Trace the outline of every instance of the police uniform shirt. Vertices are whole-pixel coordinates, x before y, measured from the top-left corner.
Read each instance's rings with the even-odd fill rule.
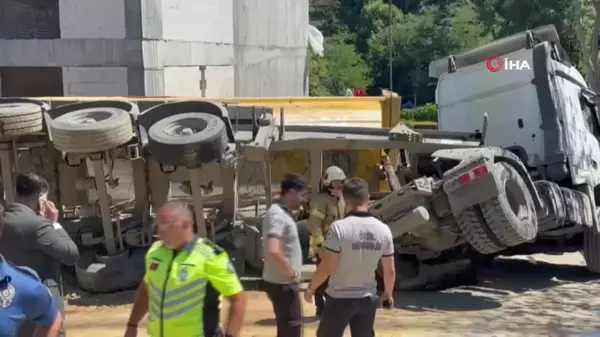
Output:
[[[47,328],[53,324],[59,312],[48,289],[40,280],[34,271],[26,267],[17,267],[8,262],[0,254],[0,336],[16,336],[21,325],[26,321],[34,322],[38,326]]]
[[[202,316],[199,320],[204,331],[197,336],[209,337],[218,336],[220,332],[219,325],[220,295],[227,297],[235,295],[243,291],[239,278],[226,252],[216,245],[208,240],[196,237],[192,242],[187,245],[179,252],[173,252],[169,261],[157,258],[152,252],[158,249],[165,249],[160,241],[155,243],[146,257],[146,274],[143,281],[151,287],[151,293],[160,293],[166,291],[155,287],[162,285],[166,287],[167,282],[161,280],[157,283],[152,281],[154,273],[159,273],[161,269],[165,269],[166,275],[162,276],[170,278],[177,277],[180,282],[186,282],[192,273],[188,268],[192,268],[196,265],[184,256],[191,254],[199,245],[206,249],[212,249],[212,253],[203,258],[202,274],[208,282],[204,278],[185,286],[179,290],[171,290],[174,296],[184,295],[197,288],[189,285],[204,285],[203,295],[196,298],[202,301]],[[156,321],[162,321],[166,319],[165,311],[172,308],[167,308],[179,302],[177,298],[171,298],[167,296],[161,304],[156,303],[151,307],[150,316],[154,316]],[[185,314],[189,308],[184,308],[181,314]],[[167,331],[171,331],[171,327],[166,327]],[[184,293],[175,295],[185,289]],[[183,253],[182,259],[177,258]]]

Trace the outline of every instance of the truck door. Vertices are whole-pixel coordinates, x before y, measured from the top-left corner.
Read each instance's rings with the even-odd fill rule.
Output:
[[[585,145],[582,143],[582,149],[587,148],[585,152],[589,151],[588,155],[583,155],[583,160],[587,161],[585,168],[579,165],[578,169],[584,171],[588,171],[587,174],[589,174],[588,183],[594,186],[600,184],[600,121],[598,113],[598,107],[596,103],[596,94],[587,89],[581,89],[579,99],[583,120],[585,127],[586,134],[583,138],[585,139]],[[583,173],[584,172],[580,172],[579,175]]]

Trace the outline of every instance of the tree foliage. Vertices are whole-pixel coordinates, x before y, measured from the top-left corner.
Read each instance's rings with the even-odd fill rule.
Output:
[[[586,71],[589,78],[600,78],[600,65],[598,61],[597,34],[600,24],[596,26],[596,8],[600,9],[600,0],[392,0],[391,9],[388,0],[311,0],[311,20],[326,35],[326,53],[323,59],[312,58],[311,67],[311,95],[343,94],[347,88],[365,87],[371,94],[379,94],[379,88],[390,88],[389,69],[389,59],[391,53],[393,81],[392,89],[404,97],[416,98],[419,105],[434,101],[435,82],[428,78],[428,66],[431,61],[475,47],[508,35],[546,24],[554,24],[559,32],[561,43],[572,59]],[[596,86],[600,89],[600,79]]]
[[[320,57],[315,55],[311,55],[309,87],[310,94],[314,96],[343,96],[348,88],[368,88],[371,84],[371,77],[369,73],[370,70],[365,61],[357,51],[354,45],[354,38],[351,34],[340,33],[326,40],[324,56]]]

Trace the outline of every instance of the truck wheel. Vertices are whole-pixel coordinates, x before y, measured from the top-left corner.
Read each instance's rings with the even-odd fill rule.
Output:
[[[486,255],[498,253],[506,248],[497,238],[490,228],[488,226],[483,216],[481,208],[479,205],[475,205],[464,210],[457,218],[457,222],[464,238],[477,252]]]
[[[189,112],[174,115],[160,120],[152,125],[148,132],[148,149],[152,157],[162,164],[177,166],[195,166],[220,159],[222,154],[226,151],[228,142],[225,124],[219,117],[207,113]]]
[[[43,125],[42,105],[31,103],[22,102],[22,103],[0,100],[0,138],[3,140],[10,140],[16,137],[42,131]]]
[[[544,204],[543,214],[538,213],[539,220],[538,222],[539,232],[542,232],[554,229],[562,226],[567,216],[567,207],[560,187],[554,182],[540,180],[540,181],[533,182]]]
[[[590,226],[592,227],[585,226],[583,235],[584,239],[583,255],[587,265],[587,269],[595,273],[600,273],[600,230],[596,225]],[[596,212],[598,213],[600,211],[600,207]]]
[[[508,164],[503,162],[495,163],[494,169],[494,173],[498,180],[500,192],[498,196],[481,204],[481,212],[487,224],[499,242],[506,247],[513,247],[534,240],[538,231],[538,221],[535,207],[533,199],[522,178],[514,168]]]
[[[426,285],[419,282],[414,283],[414,280],[418,278],[420,270],[420,263],[415,256],[409,255],[395,255],[395,266],[396,276],[394,288],[396,290],[417,290],[422,288]],[[377,287],[379,291],[384,291],[383,272],[381,264],[379,264],[376,273]]]
[[[87,153],[102,152],[126,144],[133,136],[133,128],[130,115],[128,111],[122,109],[110,107],[94,107],[92,108],[78,109],[74,111],[68,112],[50,120],[48,126],[52,142],[54,146],[57,150],[69,153]]]
[[[129,289],[138,286],[142,279],[145,271],[145,263],[144,259],[146,250],[142,249],[134,249],[136,250],[126,251],[114,257],[97,259],[98,257],[95,250],[86,250],[82,252],[78,261],[75,266],[75,275],[79,285],[83,289],[90,292],[99,293],[106,293]]]
[[[396,258],[396,277],[395,290],[437,290],[467,284],[472,284],[476,279],[476,273],[475,269],[469,260],[463,259],[437,264],[427,264],[420,261],[402,256]],[[379,291],[383,291],[384,287],[380,267],[376,274],[377,287]]]
[[[566,214],[565,222],[575,225],[586,227],[592,226],[594,222],[594,213],[595,205],[591,205],[591,198],[582,192],[563,187],[560,187],[561,193],[565,202]]]

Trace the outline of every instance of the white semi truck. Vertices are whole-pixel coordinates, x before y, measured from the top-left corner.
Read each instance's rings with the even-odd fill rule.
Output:
[[[501,255],[582,251],[589,270],[600,274],[600,233],[597,210],[600,199],[600,124],[596,100],[597,94],[589,90],[583,77],[571,63],[560,43],[555,26],[544,26],[495,41],[479,48],[431,62],[429,76],[437,79],[436,102],[439,108],[438,132],[482,132],[482,147],[438,150],[429,155],[411,155],[412,182],[373,204],[373,212],[389,224],[394,234],[397,254],[397,289],[414,289],[429,286],[443,279],[442,274],[451,274]]]

